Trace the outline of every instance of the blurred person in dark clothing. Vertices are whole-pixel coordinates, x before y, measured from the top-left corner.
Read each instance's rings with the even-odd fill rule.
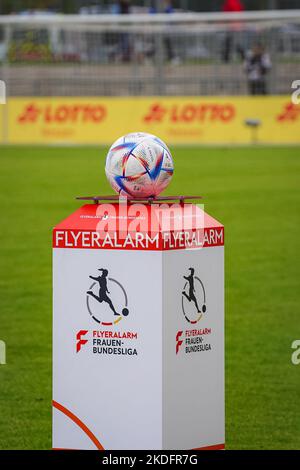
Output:
[[[130,38],[128,33],[121,32],[120,36],[121,58],[123,62],[129,62],[131,57],[131,53]],[[130,12],[130,0],[119,0],[118,5],[118,13],[121,14],[129,14]]]
[[[173,48],[172,41],[171,37],[169,35],[165,35],[163,40],[166,52],[167,58],[168,61],[177,64],[180,60],[175,56]],[[163,0],[162,3],[162,7],[160,11],[157,11],[157,10],[155,6],[152,1],[152,5],[150,8],[150,13],[154,14],[157,13],[161,13],[172,14],[174,11],[173,2],[170,0]]]
[[[252,95],[263,95],[267,94],[267,88],[266,77],[268,72],[272,66],[269,54],[265,52],[265,48],[260,44],[255,44],[251,51],[246,54],[244,66],[247,75],[249,92]]]
[[[118,9],[120,14],[129,14],[130,12],[130,0],[119,0],[118,5]]]

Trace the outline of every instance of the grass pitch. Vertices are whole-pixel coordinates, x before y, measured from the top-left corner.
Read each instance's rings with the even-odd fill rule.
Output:
[[[300,366],[291,365],[291,344],[294,339],[300,339],[299,302],[300,298],[299,214],[300,196],[300,161],[299,148],[174,148],[175,170],[173,181],[168,190],[169,194],[203,194],[206,210],[225,224],[226,260],[226,440],[228,449],[241,449],[300,448],[300,413],[299,398]],[[103,194],[111,192],[104,174],[104,157],[107,149],[83,148],[0,147],[1,248],[0,338],[7,344],[7,364],[0,366],[0,449],[51,449],[51,228],[80,205],[74,199],[74,195]]]

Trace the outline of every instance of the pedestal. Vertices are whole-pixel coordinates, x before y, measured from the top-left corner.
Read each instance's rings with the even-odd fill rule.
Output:
[[[156,226],[154,232],[145,227],[143,217],[153,217],[151,206],[142,207],[137,215],[137,207],[124,210],[117,204],[87,204],[56,226],[53,232],[53,449],[175,449],[224,448],[224,230],[221,224],[203,212],[202,225],[184,230],[174,226],[169,232]],[[193,205],[178,205],[180,211]],[[108,231],[102,231],[105,224]]]

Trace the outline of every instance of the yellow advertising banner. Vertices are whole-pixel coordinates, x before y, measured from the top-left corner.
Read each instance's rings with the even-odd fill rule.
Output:
[[[110,144],[121,135],[131,132],[141,131],[155,134],[170,144],[245,144],[256,140],[260,143],[285,144],[300,143],[300,105],[292,104],[290,96],[244,97],[196,97],[140,97],[123,98],[87,97],[50,97],[40,98],[36,97],[10,98],[6,107],[6,142],[16,144]],[[257,128],[249,126],[249,121],[258,124]],[[0,121],[2,129],[4,123]]]

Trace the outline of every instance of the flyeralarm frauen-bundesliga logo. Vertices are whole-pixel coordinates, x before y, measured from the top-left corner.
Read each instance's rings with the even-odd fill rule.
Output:
[[[93,274],[88,277],[93,281],[89,286],[86,292],[86,307],[91,319],[104,329],[96,330],[82,329],[76,332],[76,351],[77,353],[83,349],[94,354],[103,355],[121,355],[136,356],[138,353],[135,345],[138,338],[138,333],[134,331],[128,331],[120,330],[115,328],[121,326],[121,321],[129,315],[128,298],[126,290],[120,281],[110,276],[108,268],[97,268]]]
[[[129,315],[127,294],[125,289],[121,283],[112,277],[108,277],[108,269],[104,268],[99,268],[98,270],[101,274],[97,273],[97,276],[90,275],[89,277],[94,281],[90,286],[87,292],[87,297],[86,299],[88,311],[94,321],[105,326],[112,326],[117,324],[125,317]],[[113,298],[113,293],[109,291],[114,287],[116,288],[118,297],[118,306]],[[99,303],[103,307],[108,306],[111,318],[107,317],[107,308],[99,308]],[[91,299],[97,300],[95,302],[91,303]],[[105,312],[106,310],[106,315],[104,318]]]
[[[206,292],[204,284],[195,271],[195,268],[190,267],[187,273],[183,275],[184,282],[181,297],[181,306],[183,315],[185,319],[190,325],[194,325],[194,329],[186,330],[179,330],[176,334],[175,343],[176,341],[176,354],[178,354],[181,350],[188,353],[207,351],[211,350],[211,345],[205,338],[211,334],[211,328],[200,328],[196,326],[207,312],[206,301]]]
[[[200,278],[195,274],[195,270],[192,266],[189,270],[188,274],[183,276],[185,281],[182,293],[182,308],[183,314],[186,320],[191,324],[195,324],[199,322],[206,311],[206,294],[204,285]]]

